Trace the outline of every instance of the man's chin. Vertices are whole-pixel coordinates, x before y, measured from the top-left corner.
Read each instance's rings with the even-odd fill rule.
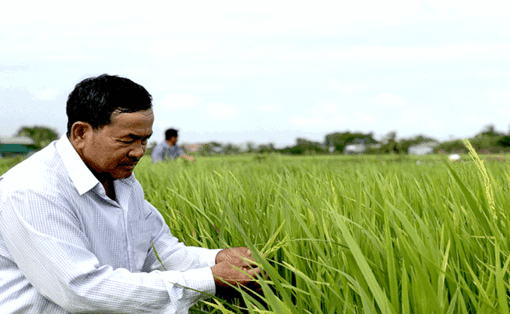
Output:
[[[123,179],[127,178],[131,176],[133,172],[133,169],[123,169],[119,171],[117,171],[113,174],[112,175],[113,179]]]

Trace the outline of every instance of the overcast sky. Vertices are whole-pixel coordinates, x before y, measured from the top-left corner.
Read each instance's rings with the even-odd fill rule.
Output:
[[[428,0],[342,1],[106,1],[44,1],[0,1],[0,136],[12,136],[21,125],[46,125],[64,134],[66,125],[65,104],[67,96],[77,83],[87,77],[108,73],[127,77],[142,85],[152,94],[155,116],[153,140],[162,141],[166,127],[180,129],[180,143],[219,142],[244,143],[251,141],[260,144],[272,142],[279,146],[293,145],[297,136],[322,142],[326,134],[336,131],[373,132],[378,140],[391,131],[396,131],[399,138],[423,134],[443,140],[473,136],[491,122],[500,131],[508,132],[510,123],[510,1]]]

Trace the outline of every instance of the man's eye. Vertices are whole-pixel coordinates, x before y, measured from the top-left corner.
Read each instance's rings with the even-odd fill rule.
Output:
[[[131,141],[124,140],[120,141],[125,144],[130,144],[134,142],[135,141]]]

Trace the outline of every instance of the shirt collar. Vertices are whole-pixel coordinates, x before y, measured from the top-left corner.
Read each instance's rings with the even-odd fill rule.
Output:
[[[67,172],[79,194],[82,195],[92,189],[98,184],[100,183],[97,179],[88,168],[74,148],[65,134],[56,142],[56,148],[66,168]]]

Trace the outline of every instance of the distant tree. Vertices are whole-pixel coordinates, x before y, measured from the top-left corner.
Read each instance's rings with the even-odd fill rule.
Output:
[[[43,126],[34,126],[32,127],[22,126],[16,133],[17,136],[25,136],[31,138],[35,143],[35,148],[40,149],[46,146],[51,142],[59,138],[58,133],[54,130],[50,128]]]
[[[498,152],[497,146],[501,147],[500,141],[505,135],[504,133],[498,132],[493,124],[489,124],[484,127],[481,132],[476,135],[470,141],[473,147],[478,151],[482,153]]]
[[[498,140],[497,145],[503,147],[510,147],[510,136],[504,136],[502,137]]]
[[[395,131],[389,131],[383,138],[383,143],[386,143],[391,141],[396,142],[397,134],[397,132]]]
[[[489,124],[484,127],[480,133],[475,136],[475,138],[478,137],[501,137],[505,135],[506,134],[496,131],[495,127],[493,124]]]
[[[296,141],[296,145],[313,146],[319,146],[322,145],[318,142],[308,140],[304,138],[297,138]]]
[[[503,133],[496,130],[493,124],[485,125],[482,130],[472,138],[468,139],[477,152],[482,153],[496,153],[504,151],[507,151],[510,146],[510,135],[507,136]],[[447,153],[458,153],[467,152],[467,149],[461,140],[453,140],[440,143],[435,149],[437,151],[443,151]]]
[[[291,147],[284,148],[281,153],[297,155],[307,154],[311,154],[324,153],[328,151],[324,148],[323,148],[320,142],[316,142],[312,141],[302,138],[297,138],[296,141],[296,145]]]
[[[465,146],[461,140],[451,140],[453,141],[448,141],[440,143],[435,149],[436,152],[455,153],[466,153],[467,151],[466,147]]]
[[[200,150],[199,148],[198,154],[202,156],[208,156],[214,154],[222,153],[224,152],[224,148],[221,143],[215,142],[211,142],[202,144]]]
[[[259,153],[271,153],[276,151],[275,147],[273,143],[270,143],[266,145],[260,144],[257,149]]]
[[[246,144],[246,152],[249,153],[255,152],[257,151],[255,143],[251,141],[248,141]]]
[[[382,144],[380,148],[378,149],[378,153],[383,154],[395,154],[399,152],[396,139],[397,139],[397,132],[395,131],[391,131],[384,135],[382,139]]]
[[[228,144],[224,145],[224,151],[223,149],[224,154],[235,155],[240,153],[241,152],[241,148],[238,146],[230,143],[226,143]]]

